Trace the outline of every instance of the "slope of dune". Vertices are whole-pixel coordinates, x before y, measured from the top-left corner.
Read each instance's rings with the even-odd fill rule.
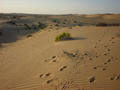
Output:
[[[0,90],[120,90],[120,69],[119,71],[120,65],[120,27],[98,27],[90,26],[80,27],[76,26],[71,29],[66,27],[57,30],[55,29],[51,31],[46,29],[45,31],[38,32],[33,34],[32,37],[27,38],[25,37],[18,41],[10,44],[7,47],[0,49]],[[60,42],[55,42],[54,40],[57,34],[61,33],[63,32],[68,32],[72,34],[73,40],[64,41]]]
[[[120,20],[119,17],[120,19],[120,14],[98,14],[94,15],[85,15],[86,18],[96,18],[109,19],[116,20]]]

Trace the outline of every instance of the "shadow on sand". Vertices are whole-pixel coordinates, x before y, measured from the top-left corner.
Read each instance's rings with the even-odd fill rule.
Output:
[[[74,37],[64,40],[61,41],[68,41],[79,40],[86,40],[88,38],[80,37]]]
[[[80,37],[74,37],[70,40],[86,40],[88,38]]]

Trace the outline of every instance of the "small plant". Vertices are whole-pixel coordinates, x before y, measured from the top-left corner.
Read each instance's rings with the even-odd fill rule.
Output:
[[[66,24],[64,21],[63,24]]]
[[[74,21],[74,23],[77,23],[77,21]]]
[[[25,28],[25,30],[30,30],[31,28],[28,24],[24,24]]]
[[[120,26],[120,24],[118,23],[109,24],[105,23],[99,23],[95,25],[98,26],[105,26],[103,27],[108,26]]]
[[[60,41],[67,40],[71,39],[71,34],[69,33],[63,32],[63,33],[58,35],[55,39],[55,41]]]
[[[16,22],[14,21],[8,21],[7,24],[16,25]]]
[[[33,24],[32,27],[33,29],[37,29],[36,25]]]
[[[26,38],[32,37],[32,35],[30,34],[26,36],[28,37]]]
[[[38,27],[41,29],[43,29],[47,27],[46,24],[44,24],[40,22],[38,22]]]
[[[56,23],[57,21],[57,19],[55,19],[52,21]]]
[[[51,20],[55,23],[61,24],[59,23],[61,22],[57,19],[55,19]]]
[[[55,24],[55,26],[59,26],[59,24]]]

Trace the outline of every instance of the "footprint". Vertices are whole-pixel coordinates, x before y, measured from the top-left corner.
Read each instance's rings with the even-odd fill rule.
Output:
[[[61,90],[68,90],[69,86],[74,82],[72,81],[66,81],[63,85],[62,83],[62,87]]]
[[[120,80],[120,74],[113,76],[109,79],[112,80]]]
[[[89,80],[90,83],[93,83],[95,81],[95,77],[91,77]]]
[[[105,68],[101,69],[104,71],[107,69]]]
[[[101,42],[101,40],[98,40],[98,42]]]
[[[67,66],[63,66],[62,69],[61,67],[59,71],[62,71],[67,68]]]
[[[107,51],[112,51],[109,49],[107,49]]]
[[[105,61],[104,65],[108,64],[106,63]]]
[[[111,42],[114,43],[116,42]]]
[[[51,75],[51,74],[52,73],[48,73],[44,75],[47,77]]]
[[[42,78],[44,74],[40,74],[40,78]]]
[[[98,56],[95,57],[98,58]]]
[[[97,46],[94,46],[94,48],[97,48]]]
[[[97,69],[97,67],[93,67],[93,69]]]
[[[52,59],[56,58],[56,56],[52,56]]]
[[[54,62],[56,62],[56,60],[51,61]]]
[[[49,62],[51,60],[49,59],[45,60],[43,61],[45,62]]]
[[[104,53],[104,56],[107,56],[107,53]]]
[[[45,74],[40,74],[40,78],[45,77],[47,77],[51,75],[51,73],[47,73]]]
[[[101,66],[97,66],[93,67],[93,69],[97,69],[103,67]]]
[[[45,82],[48,84],[52,82],[54,80],[52,79],[48,80]]]
[[[44,62],[52,62],[50,61],[55,62],[56,62],[55,57],[56,59],[56,56],[52,56],[51,58],[44,60]],[[53,59],[54,59],[54,60],[53,61]]]
[[[108,59],[107,62],[104,63],[104,65],[105,65],[111,62],[111,59]]]
[[[111,39],[115,39],[113,36]]]
[[[107,63],[108,61],[108,63],[111,62],[111,59],[108,59]]]
[[[77,90],[84,90],[84,88],[80,89]]]
[[[89,60],[92,60],[92,58],[89,58]]]
[[[104,47],[108,47],[106,44]]]
[[[89,55],[87,54],[89,53],[84,53],[85,56]]]

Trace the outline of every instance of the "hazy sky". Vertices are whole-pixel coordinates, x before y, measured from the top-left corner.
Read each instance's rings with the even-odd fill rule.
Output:
[[[28,13],[45,14],[86,14],[103,13],[120,13],[120,0],[0,0],[0,13]]]

